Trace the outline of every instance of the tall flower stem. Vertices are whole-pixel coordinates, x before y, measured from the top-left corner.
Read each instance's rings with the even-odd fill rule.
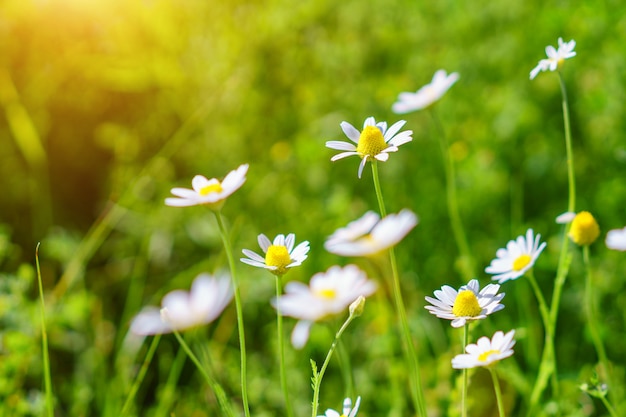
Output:
[[[583,259],[586,275],[586,286],[585,290],[586,294],[586,300],[585,304],[587,316],[587,321],[594,346],[598,356],[599,361],[601,365],[603,374],[602,377],[607,381],[609,388],[613,388],[610,378],[610,374],[609,363],[599,330],[597,320],[593,290],[591,267],[589,255],[589,246],[585,245],[583,248]]]
[[[393,290],[395,303],[401,326],[404,339],[406,360],[409,364],[412,398],[417,412],[419,416],[423,417],[427,416],[424,396],[422,387],[419,360],[413,342],[402,295],[396,258],[394,249],[392,246],[389,250],[390,262],[392,270]],[[377,163],[373,160],[372,168],[374,183],[380,211],[382,217],[386,216],[386,212],[378,175]]]
[[[468,379],[468,369],[464,367],[463,372],[462,399],[461,398],[462,409],[462,417],[467,417],[467,401]],[[463,345],[462,353],[465,354],[465,349],[468,343],[469,339],[469,331],[468,326],[470,325],[466,322],[464,326]]]
[[[568,212],[575,212],[576,191],[572,144],[569,110],[567,92],[564,80],[560,72],[558,72],[561,91],[562,93],[562,103],[564,123],[566,150],[568,173],[568,187],[569,191],[568,206]]]
[[[335,337],[327,354],[321,369],[317,371],[316,367],[313,367],[314,376],[313,377],[313,390],[312,413],[312,417],[317,417],[317,412],[319,405],[319,396],[321,383],[326,370],[336,347],[343,333],[353,319],[358,316],[351,314],[349,316],[335,335]]]
[[[41,327],[42,345],[43,365],[46,406],[48,417],[53,417],[54,413],[53,397],[51,380],[50,365],[48,346],[48,341],[46,328],[45,311],[45,305],[42,280],[39,259],[39,248],[40,244],[38,243],[36,247],[36,257],[35,255],[40,301],[40,311]]]
[[[237,318],[240,349],[241,377],[241,388],[244,413],[246,417],[250,417],[249,405],[248,405],[247,382],[246,347],[242,305],[239,285],[236,273],[235,263],[229,237],[220,211],[214,211],[229,264],[234,294]]]
[[[289,396],[286,370],[285,363],[284,347],[283,326],[283,321],[279,305],[276,305],[277,321],[277,339],[279,353],[281,386],[283,391],[285,402],[285,406],[288,417],[293,417],[293,411]],[[276,294],[277,300],[282,294],[281,275],[275,275],[276,289]]]
[[[437,132],[443,160],[445,176],[447,204],[447,208],[452,230],[457,246],[462,258],[462,271],[467,281],[475,276],[474,260],[471,253],[460,215],[457,197],[456,177],[453,156],[450,151],[444,129],[432,106],[430,108],[430,113]]]
[[[161,334],[156,334],[153,338],[140,369],[137,375],[134,380],[121,411],[120,414],[122,417],[126,415],[139,388],[147,372],[150,363],[155,353],[161,338]]]
[[[496,397],[499,414],[500,417],[505,417],[505,413],[504,406],[502,398],[501,390],[499,382],[496,371],[492,367],[488,368],[491,374],[494,386],[494,389]]]
[[[205,368],[200,362],[196,355],[192,351],[178,331],[173,330],[174,334],[184,351],[196,366],[203,376],[209,386],[215,394],[222,410],[228,417],[235,417],[235,415],[223,389],[219,383],[211,377]]]

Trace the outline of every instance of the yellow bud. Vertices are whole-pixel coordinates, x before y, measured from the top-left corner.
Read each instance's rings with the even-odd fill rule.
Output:
[[[588,211],[582,211],[576,215],[570,226],[569,236],[573,242],[581,246],[586,246],[591,244],[599,237],[600,233],[599,226],[594,217]]]

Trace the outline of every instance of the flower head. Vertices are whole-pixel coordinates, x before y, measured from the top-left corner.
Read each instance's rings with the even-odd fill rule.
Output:
[[[534,264],[539,255],[546,246],[546,242],[540,243],[540,233],[533,237],[534,234],[532,229],[527,230],[526,237],[520,236],[515,240],[508,241],[506,248],[501,248],[496,251],[496,259],[492,260],[490,266],[484,269],[486,273],[493,274],[492,280],[497,280],[501,284],[509,280],[517,279],[525,274]]]
[[[505,334],[501,331],[496,332],[491,340],[487,336],[479,338],[476,344],[470,344],[466,346],[466,353],[455,356],[452,360],[452,367],[456,369],[460,369],[480,367],[485,367],[510,356],[515,352],[512,349],[515,344],[514,336],[516,330],[512,330]]]
[[[343,413],[340,414],[339,412],[332,409],[327,409],[324,415],[318,416],[319,417],[355,417],[358,411],[360,405],[361,397],[358,397],[355,405],[352,409],[352,402],[350,398],[345,398],[343,404]]]
[[[272,305],[278,310],[281,315],[293,317],[300,320],[292,332],[292,344],[297,348],[301,348],[306,343],[312,323],[342,312],[361,296],[366,297],[372,294],[376,289],[376,283],[368,279],[364,272],[354,265],[349,265],[344,267],[334,266],[324,273],[318,273],[311,278],[309,286],[303,284],[299,282],[289,282],[285,288],[285,294],[272,300]]]
[[[599,237],[600,233],[599,226],[592,214],[586,211],[582,211],[575,215],[574,219],[572,220],[568,235],[573,242],[581,246],[586,246],[591,244]]]
[[[246,175],[248,168],[248,164],[244,164],[227,174],[223,181],[220,181],[215,178],[209,179],[201,175],[196,175],[192,180],[192,189],[178,188],[172,188],[171,193],[177,197],[171,198],[166,198],[165,203],[167,205],[177,207],[184,207],[196,205],[207,205],[213,209],[219,209],[227,197],[229,196],[242,186],[246,180]]]
[[[248,258],[240,258],[241,262],[257,267],[268,269],[272,273],[276,275],[284,275],[290,268],[301,265],[306,258],[310,248],[308,241],[302,242],[294,248],[295,236],[293,233],[286,236],[282,234],[277,235],[272,243],[263,233],[258,236],[258,241],[259,245],[265,254],[265,258],[247,249],[243,249],[243,253]]]
[[[452,327],[461,327],[465,325],[467,321],[484,319],[489,315],[498,311],[502,310],[505,306],[499,303],[506,293],[497,294],[500,287],[498,284],[489,284],[479,291],[479,285],[478,280],[473,279],[466,285],[461,287],[458,291],[451,287],[446,285],[442,286],[441,290],[436,290],[434,294],[436,298],[424,297],[431,305],[424,307],[432,314],[440,318],[451,320]]]
[[[622,229],[616,229],[610,230],[607,234],[605,243],[608,248],[613,250],[626,251],[626,226]]]
[[[391,214],[381,219],[378,214],[372,211],[366,212],[362,217],[335,231],[326,241],[324,245],[327,251],[342,256],[365,256],[372,255],[387,249],[399,243],[418,223],[418,217],[408,209],[404,209],[397,214]]]
[[[412,131],[409,130],[398,133],[407,121],[402,120],[395,123],[387,130],[387,122],[380,122],[376,123],[374,117],[369,117],[364,121],[363,129],[360,133],[353,125],[345,121],[341,123],[341,128],[346,135],[353,143],[341,141],[326,141],[326,147],[337,150],[345,151],[332,157],[330,161],[335,161],[349,156],[356,155],[363,159],[362,160],[358,170],[358,177],[360,178],[366,162],[369,160],[387,161],[390,152],[396,152],[399,146],[412,140]]]
[[[430,83],[425,85],[414,93],[406,92],[399,93],[398,100],[392,105],[392,112],[400,114],[407,113],[425,108],[429,106],[441,98],[447,91],[459,78],[459,74],[455,72],[448,75],[445,70],[441,69],[436,71]]]
[[[539,72],[549,70],[554,71],[561,66],[565,59],[569,59],[577,54],[573,50],[576,44],[574,40],[565,43],[560,36],[558,39],[558,50],[551,45],[547,46],[545,50],[548,57],[549,58],[540,60],[538,64],[530,73],[530,80],[534,79]]]
[[[209,323],[217,318],[230,301],[233,295],[229,277],[225,275],[217,277],[204,273],[197,276],[192,284],[190,292],[182,290],[175,290],[165,295],[162,300],[161,309],[154,307],[145,307],[133,320],[130,327],[131,332],[141,335],[148,335],[169,333],[174,330],[180,331]]]

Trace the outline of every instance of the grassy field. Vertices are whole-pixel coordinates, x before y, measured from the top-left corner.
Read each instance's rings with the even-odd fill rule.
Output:
[[[626,253],[606,248],[606,232],[626,226],[626,87],[626,7],[618,1],[502,2],[375,0],[326,1],[4,0],[0,4],[0,174],[3,179],[0,218],[0,416],[228,416],[204,370],[219,384],[234,415],[273,416],[312,415],[311,359],[321,368],[349,309],[314,324],[305,347],[295,350],[289,340],[297,320],[286,316],[277,335],[275,275],[238,261],[244,248],[262,254],[256,236],[295,233],[296,243],[310,242],[308,258],[279,279],[281,292],[289,281],[304,282],[336,265],[356,264],[378,287],[342,335],[320,382],[318,413],[341,409],[343,399],[361,397],[359,416],[619,416],[626,415],[626,297],[624,276]],[[485,271],[499,250],[531,228],[547,243],[528,274],[501,284],[505,308],[468,326],[468,343],[515,329],[514,355],[495,365],[502,393],[499,412],[489,371],[481,367],[464,372],[451,366],[451,359],[463,352],[464,330],[428,313],[425,299],[445,285],[458,289],[475,277],[482,288],[493,281]],[[413,139],[375,165],[387,214],[409,209],[420,221],[392,250],[369,257],[335,255],[324,248],[325,239],[369,210],[381,213],[370,160],[358,179],[359,156],[330,162],[339,151],[325,147],[326,141],[349,141],[340,125],[346,121],[360,131],[368,116],[391,125],[404,119]],[[230,302],[213,322],[181,333],[185,346],[175,335],[139,336],[129,331],[133,318],[147,305],[159,306],[164,295],[175,289],[189,290],[193,279],[202,272],[236,275],[239,302]],[[164,204],[174,187],[190,188],[195,174],[220,180],[243,163],[249,165],[244,185],[227,198],[218,218],[207,206],[173,207]],[[440,69],[459,73],[459,79],[431,108],[397,115],[391,109],[400,92],[416,92]],[[566,236],[571,225],[556,224],[556,217],[567,211],[590,211],[600,225],[600,237],[592,244],[579,246]],[[575,56],[530,80],[530,72],[560,38],[576,41]],[[282,387],[279,347],[283,346],[289,402]],[[241,330],[245,336],[246,391],[242,391]],[[565,124],[561,83],[567,90],[569,122]],[[43,307],[34,257],[38,243]],[[416,389],[413,359],[418,358],[420,389]],[[547,324],[537,294],[543,297],[551,324]],[[572,155],[568,162],[565,135],[569,129]],[[460,226],[468,245],[459,243]],[[195,353],[199,367],[182,346]]]

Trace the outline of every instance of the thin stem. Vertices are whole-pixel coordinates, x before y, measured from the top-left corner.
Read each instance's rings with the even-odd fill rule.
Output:
[[[400,321],[404,340],[406,360],[409,364],[410,370],[409,378],[411,382],[411,393],[414,404],[419,416],[426,417],[426,409],[421,380],[419,360],[412,340],[411,333],[403,300],[394,248],[392,246],[389,250],[390,261],[392,270],[393,291],[396,308]],[[377,165],[375,161],[372,164],[372,170],[375,188],[381,214],[384,218],[386,212],[378,175]]]
[[[174,401],[175,393],[178,381],[180,377],[186,358],[185,350],[181,348],[177,351],[175,356],[170,363],[167,379],[158,399],[155,415],[159,417],[167,417],[171,415],[169,411]]]
[[[214,211],[225,250],[228,260],[230,269],[235,301],[238,326],[238,330],[240,346],[241,380],[241,388],[244,413],[246,417],[250,417],[249,405],[248,404],[247,381],[246,348],[242,305],[238,281],[236,275],[235,263],[230,242],[226,228],[221,215],[220,211]]]
[[[611,416],[612,417],[618,417],[618,415],[614,408],[613,407],[607,399],[606,396],[601,396],[600,398],[602,402],[606,408],[609,412]]]
[[[432,106],[430,109],[430,113],[437,131],[444,167],[446,188],[447,208],[454,237],[459,251],[464,261],[462,271],[468,281],[475,276],[473,258],[471,253],[460,215],[457,197],[456,177],[453,156],[450,151],[444,129]]]
[[[223,389],[219,383],[211,377],[205,368],[190,348],[178,331],[173,330],[174,335],[187,355],[196,366],[203,376],[209,386],[215,394],[222,410],[224,412],[231,417],[235,417],[235,415]]]
[[[567,160],[568,172],[568,185],[569,189],[568,210],[570,212],[575,212],[576,191],[572,144],[569,110],[566,86],[562,76],[560,72],[558,72],[559,79],[562,95],[562,103],[564,124]]]
[[[589,246],[587,245],[583,247],[583,259],[586,275],[586,286],[585,290],[586,294],[586,306],[587,320],[593,343],[596,350],[601,367],[603,368],[604,378],[607,382],[610,388],[613,388],[609,376],[609,364],[598,326],[596,314],[595,304],[592,281],[592,274],[589,253]]]
[[[462,398],[462,417],[467,417],[467,401],[468,379],[468,369],[464,367],[463,371],[463,375]],[[464,355],[467,344],[469,340],[469,333],[468,328],[469,324],[466,322],[464,326],[463,344],[463,348],[462,352]]]
[[[496,371],[492,367],[488,368],[491,374],[494,386],[494,389],[496,397],[498,407],[499,415],[501,417],[505,417],[505,413],[504,404],[503,405],[501,390],[499,382]]]
[[[532,269],[528,271],[527,275],[536,297],[539,304],[539,309],[542,319],[545,330],[547,334],[551,335],[552,331],[552,327],[550,321],[550,316],[548,308],[545,299],[537,282],[534,276],[533,270]]]
[[[292,405],[289,398],[289,394],[285,362],[284,348],[283,325],[282,315],[281,314],[278,302],[276,306],[277,322],[277,339],[279,354],[281,387],[283,391],[285,402],[285,406],[288,417],[293,417],[293,412]],[[281,275],[275,275],[276,291],[276,297],[279,298],[282,294]]]
[[[325,372],[334,351],[338,343],[341,336],[345,330],[351,322],[356,316],[350,314],[339,330],[335,335],[335,337],[327,354],[324,362],[319,372],[315,375],[313,388],[314,394],[313,393],[312,412],[312,417],[317,417],[317,412],[319,404],[319,396],[321,383]]]
[[[48,417],[54,417],[54,408],[52,395],[51,380],[50,365],[45,317],[45,304],[43,292],[43,287],[40,267],[39,258],[39,249],[40,243],[38,243],[36,247],[36,266],[37,272],[39,293],[41,306],[40,315],[42,330],[42,343],[43,365],[44,377],[45,393],[47,413]]]
[[[120,416],[124,416],[128,411],[143,380],[147,372],[150,363],[153,357],[158,345],[161,338],[160,333],[153,337],[153,338],[145,357],[140,369],[133,383],[120,413]]]

